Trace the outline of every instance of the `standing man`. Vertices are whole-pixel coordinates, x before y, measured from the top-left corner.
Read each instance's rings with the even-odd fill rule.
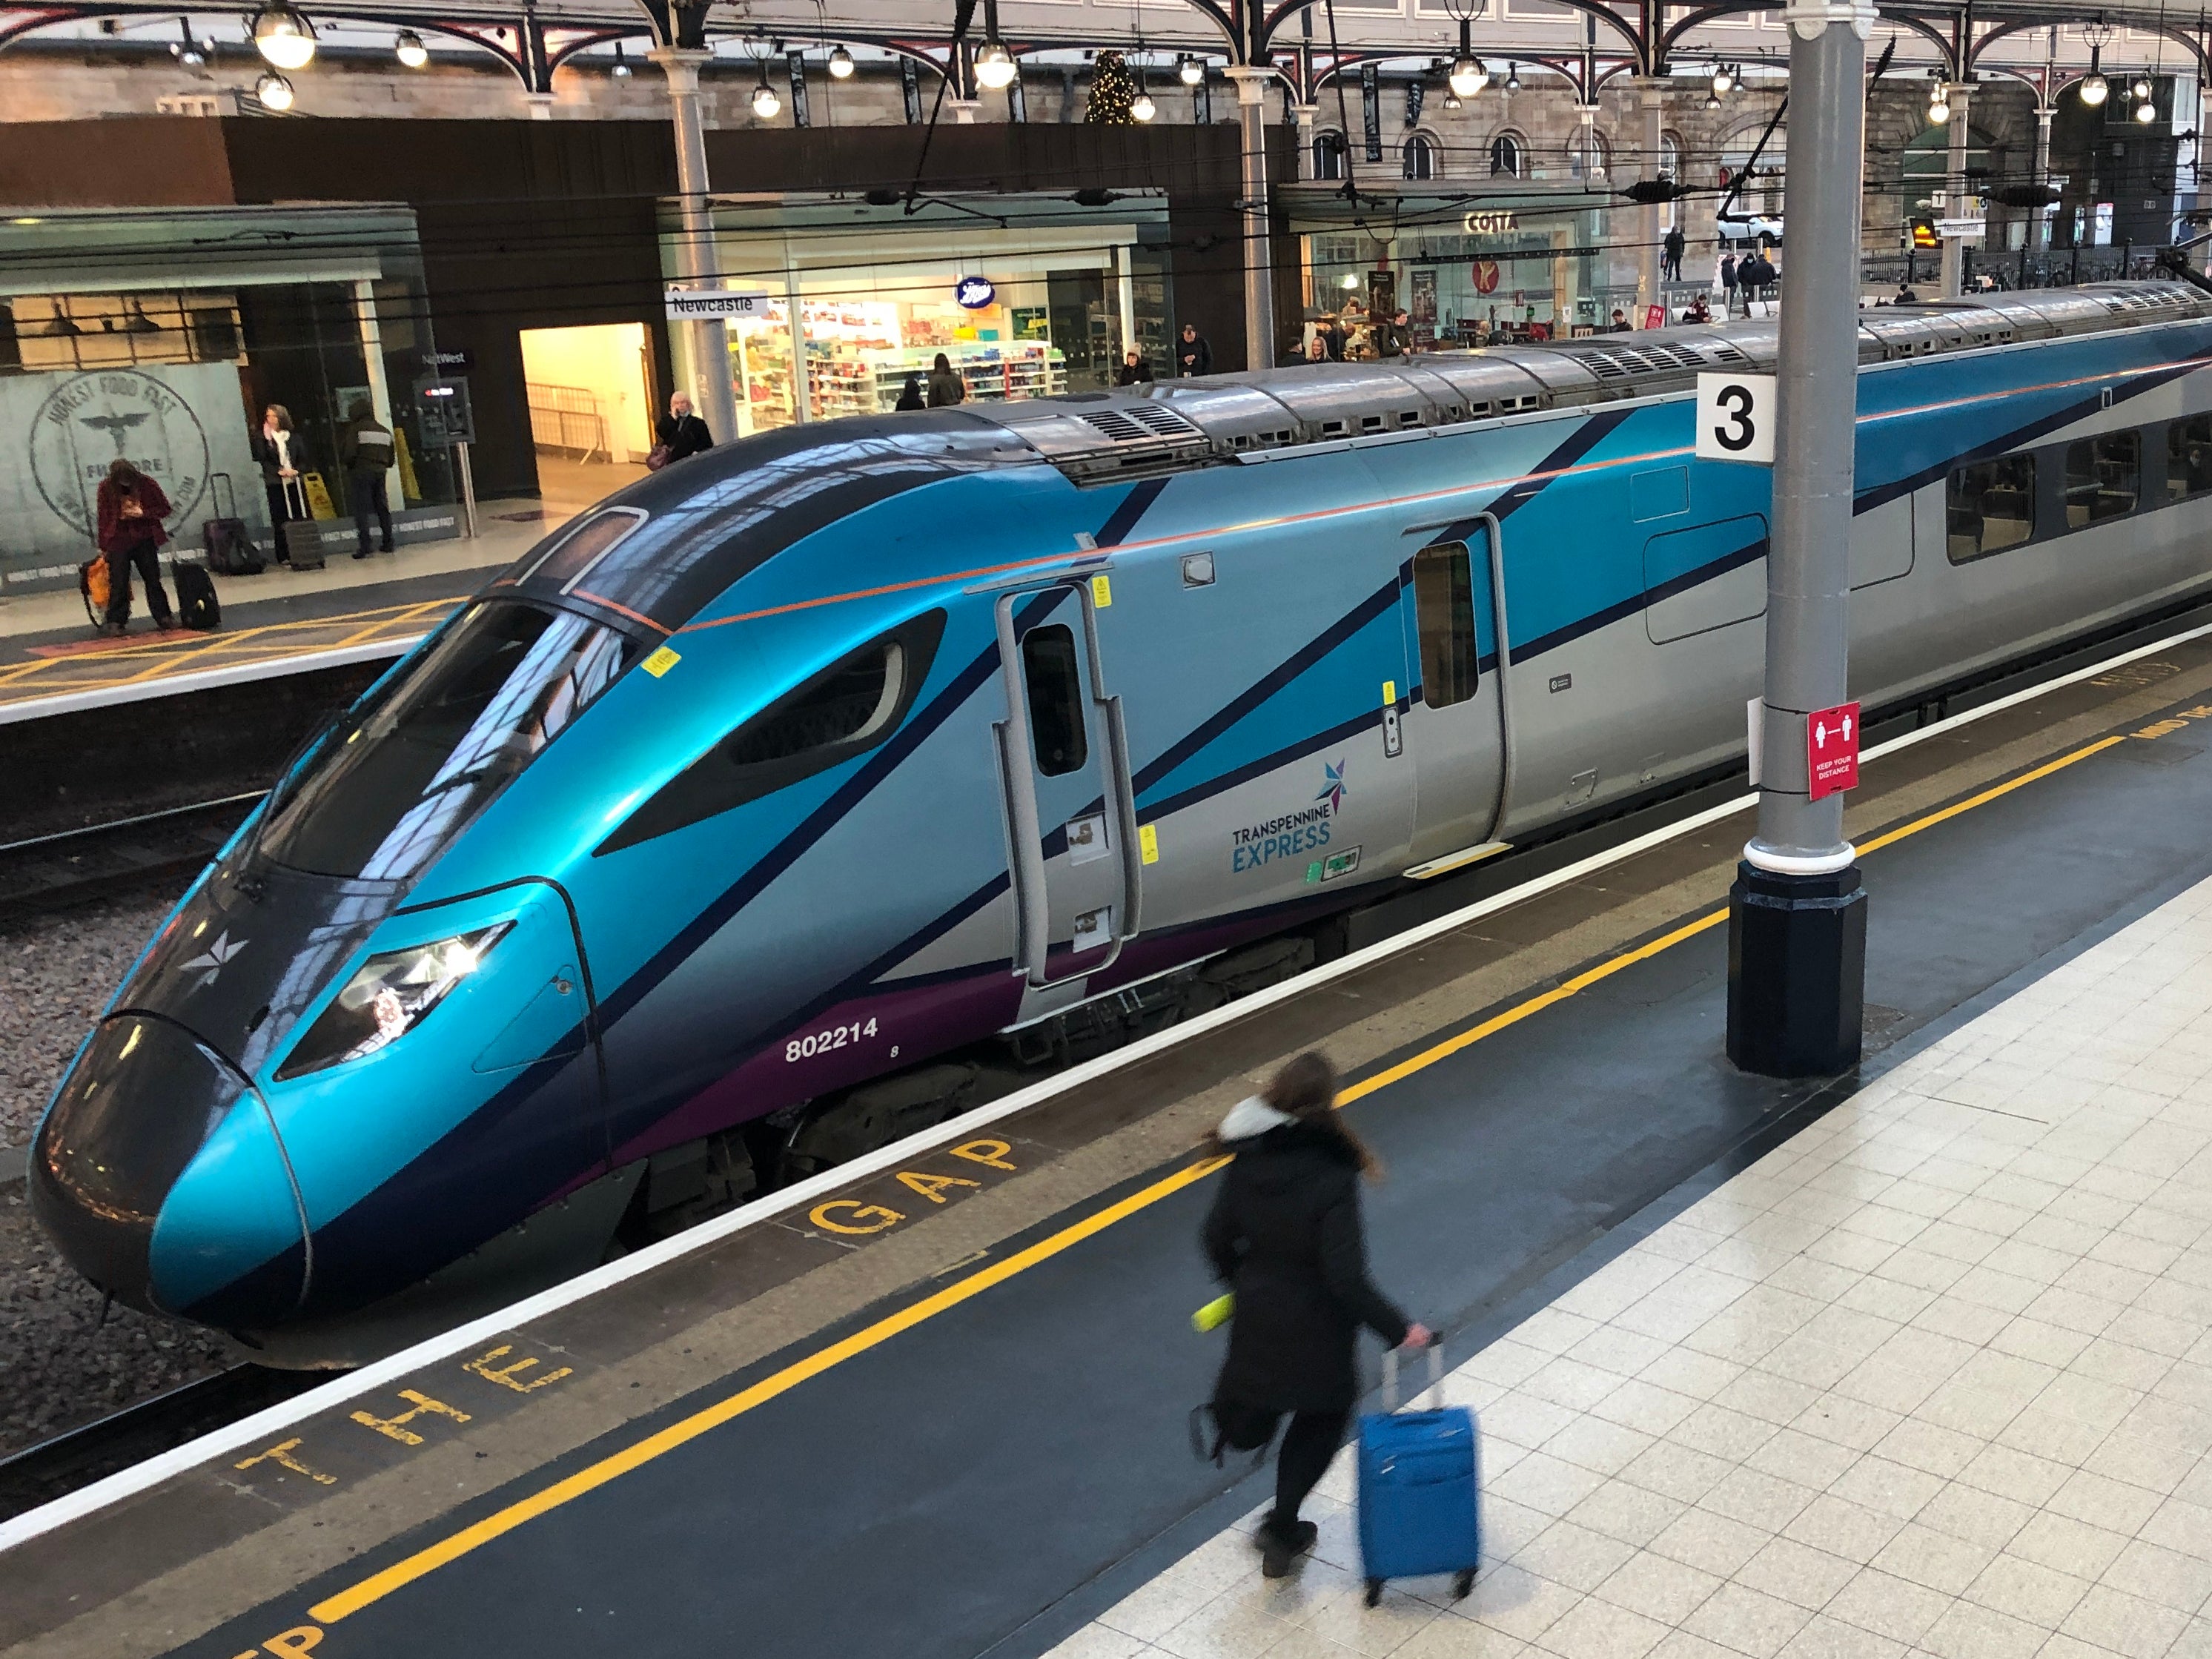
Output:
[[[1386,359],[1403,356],[1409,348],[1411,338],[1408,312],[1401,308],[1389,319],[1373,325],[1371,334],[1378,357]]]
[[[690,395],[679,392],[671,396],[669,413],[658,422],[657,433],[659,449],[665,453],[659,465],[665,465],[713,448],[714,443],[706,422],[695,413]]]
[[[1204,337],[1199,335],[1193,324],[1186,322],[1182,325],[1177,351],[1176,374],[1180,377],[1194,377],[1210,374],[1212,361],[1210,346]]]
[[[346,470],[348,495],[353,507],[357,538],[356,560],[365,560],[370,556],[369,522],[373,512],[380,531],[380,550],[388,555],[394,551],[393,527],[388,505],[387,478],[396,450],[392,432],[375,421],[371,405],[366,399],[356,399],[350,408],[349,422],[340,435],[340,458]]]
[[[1686,245],[1686,240],[1680,226],[1668,229],[1662,242],[1662,281],[1682,281],[1682,261]]]

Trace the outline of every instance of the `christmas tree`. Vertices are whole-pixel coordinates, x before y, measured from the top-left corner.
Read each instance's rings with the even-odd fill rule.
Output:
[[[1121,52],[1105,50],[1097,56],[1084,121],[1091,125],[1136,125],[1132,106],[1137,93],[1137,84]]]

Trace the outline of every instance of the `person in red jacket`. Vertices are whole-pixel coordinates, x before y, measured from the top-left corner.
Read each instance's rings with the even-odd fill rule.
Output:
[[[158,550],[169,538],[162,521],[173,509],[159,484],[123,458],[112,462],[97,495],[97,544],[107,562],[110,590],[103,630],[113,635],[126,632],[131,596],[130,572],[134,564],[144,583],[149,607],[159,629],[173,626],[171,605],[161,581]]]

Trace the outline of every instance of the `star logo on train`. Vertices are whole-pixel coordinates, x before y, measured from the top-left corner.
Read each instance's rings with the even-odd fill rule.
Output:
[[[1340,811],[1342,801],[1347,792],[1346,778],[1348,763],[1345,758],[1333,763],[1324,763],[1325,785],[1314,799],[1317,802],[1327,801],[1332,814]]]
[[[214,982],[225,965],[240,953],[250,941],[242,939],[234,945],[228,940],[227,930],[221,933],[206,951],[181,963],[179,971],[189,974],[197,972],[199,975],[191,989],[204,988]]]

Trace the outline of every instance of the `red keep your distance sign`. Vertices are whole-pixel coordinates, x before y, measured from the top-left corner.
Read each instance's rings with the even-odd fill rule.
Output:
[[[1500,278],[1500,270],[1497,261],[1490,259],[1480,259],[1473,262],[1473,278],[1477,293],[1486,295],[1497,290]]]
[[[1860,707],[1856,702],[1809,713],[1806,726],[1810,799],[1817,800],[1832,793],[1856,788],[1858,779]]]

